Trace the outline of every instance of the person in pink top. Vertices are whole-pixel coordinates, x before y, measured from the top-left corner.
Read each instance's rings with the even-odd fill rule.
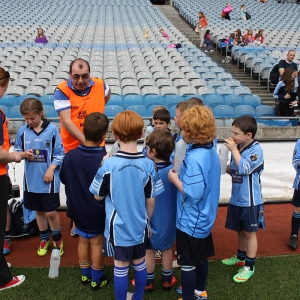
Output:
[[[36,37],[35,42],[38,43],[46,44],[48,41],[44,33],[44,30],[42,28],[38,28],[38,32]]]
[[[163,28],[160,28],[159,32],[163,35],[162,36],[168,39],[170,38],[170,35],[166,32],[165,32]]]
[[[227,1],[225,8],[223,10],[225,15],[224,18],[228,20],[232,20],[230,18],[230,13],[232,12],[232,8],[229,1],[228,3]]]

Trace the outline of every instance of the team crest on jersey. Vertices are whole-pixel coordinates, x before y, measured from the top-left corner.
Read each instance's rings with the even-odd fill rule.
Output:
[[[250,156],[251,161],[256,161],[258,159],[258,155],[256,154],[254,154]]]
[[[87,113],[85,109],[84,111],[80,111],[78,114],[77,118],[80,119],[85,119],[87,117]]]
[[[50,140],[46,140],[45,143],[45,145],[48,149],[50,147],[51,143],[51,141]]]

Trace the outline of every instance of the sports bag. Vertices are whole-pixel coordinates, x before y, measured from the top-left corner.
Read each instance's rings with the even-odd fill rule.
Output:
[[[270,75],[269,79],[272,84],[277,84],[278,82],[278,80],[280,76],[279,69],[279,65],[277,64],[275,64],[272,69],[270,73]]]

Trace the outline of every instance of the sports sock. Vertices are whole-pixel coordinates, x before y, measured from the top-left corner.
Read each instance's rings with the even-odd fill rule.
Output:
[[[58,242],[60,240],[61,240],[62,237],[61,232],[61,228],[57,230],[53,230],[51,229],[53,241]]]
[[[6,231],[5,232],[5,238],[6,240],[10,239],[10,230]]]
[[[139,300],[143,298],[144,293],[144,289],[146,285],[147,281],[147,272],[145,260],[138,264],[132,264],[132,266],[134,270],[135,285],[134,294],[132,300]]]
[[[298,236],[298,232],[300,225],[300,214],[295,211],[294,210],[292,217],[292,223],[291,236],[294,235]]]
[[[102,278],[104,274],[103,269],[102,271],[102,267],[100,268],[95,268],[93,265],[91,268],[92,281],[97,282],[95,283],[100,284]]]
[[[46,240],[47,242],[50,238],[50,233],[48,229],[44,231],[40,231],[39,235],[40,234],[41,241],[42,240]]]
[[[89,262],[79,262],[82,274],[83,275],[91,279],[92,278],[91,271],[91,261],[87,261]]]
[[[126,299],[128,288],[128,274],[129,266],[125,267],[116,267],[115,265],[114,270],[114,289],[116,297],[116,300],[122,300]]]
[[[256,259],[256,257],[252,258],[251,258],[247,256],[246,257],[245,262],[245,266],[250,267],[251,272],[253,270]]]
[[[196,289],[199,293],[200,291],[202,292],[206,290],[206,284],[208,272],[208,263],[207,258],[206,260],[202,265],[196,266]]]
[[[169,270],[165,270],[162,268],[161,267],[162,275],[162,281],[165,282],[171,283],[172,279],[173,271],[173,269]]]
[[[148,286],[149,284],[154,282],[155,275],[154,271],[153,273],[147,273],[147,281],[146,285]]]
[[[182,298],[186,300],[193,300],[194,298],[194,292],[196,285],[196,267],[194,266],[181,266],[181,271],[182,291]]]
[[[238,259],[242,261],[244,261],[246,257],[246,251],[242,251],[239,249],[238,248],[237,257]]]

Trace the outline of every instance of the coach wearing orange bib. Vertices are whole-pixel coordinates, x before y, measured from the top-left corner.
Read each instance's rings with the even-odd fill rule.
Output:
[[[97,112],[104,113],[104,108],[110,97],[110,90],[109,86],[105,84],[104,79],[90,78],[90,67],[88,62],[84,59],[78,58],[71,63],[69,72],[70,78],[58,85],[55,91],[54,98],[54,104],[55,110],[59,113],[61,125],[61,135],[64,148],[66,153],[70,150],[84,143],[84,136],[82,132],[84,121],[87,115],[93,112]]]

